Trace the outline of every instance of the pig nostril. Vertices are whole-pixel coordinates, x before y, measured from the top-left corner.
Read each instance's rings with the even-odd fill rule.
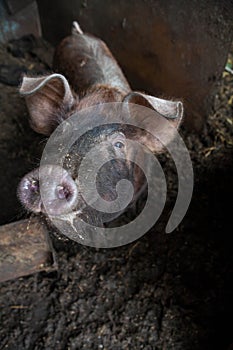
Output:
[[[72,211],[77,204],[78,200],[78,189],[76,183],[67,171],[61,167],[53,165],[51,166],[41,167],[40,173],[41,177],[40,191],[45,212],[48,214],[55,216],[64,214]]]
[[[32,179],[30,185],[30,189],[33,193],[38,194],[39,194],[39,181],[35,179]]]
[[[21,182],[19,187],[25,195],[35,195],[39,194],[39,180],[33,178],[29,176],[30,177],[25,177]]]
[[[72,195],[72,193],[68,187],[67,186],[59,185],[58,185],[56,189],[57,195],[58,198],[60,199],[64,199],[69,200]]]

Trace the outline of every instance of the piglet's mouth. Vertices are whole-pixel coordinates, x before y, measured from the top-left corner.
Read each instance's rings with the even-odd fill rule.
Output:
[[[45,165],[32,171],[23,177],[18,187],[18,195],[21,202],[27,210],[37,213],[41,212],[46,213],[49,215],[56,216],[66,214],[72,211],[77,204],[78,200],[78,189],[75,182],[66,170],[59,166],[55,165]]]

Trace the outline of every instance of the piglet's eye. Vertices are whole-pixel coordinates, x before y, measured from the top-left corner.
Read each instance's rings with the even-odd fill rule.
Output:
[[[114,143],[114,147],[121,149],[125,147],[124,143],[120,141],[118,141]]]

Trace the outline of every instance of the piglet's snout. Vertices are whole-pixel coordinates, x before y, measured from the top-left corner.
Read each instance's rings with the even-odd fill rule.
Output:
[[[26,208],[27,209],[34,212],[45,212],[50,215],[56,215],[54,216],[65,214],[71,212],[73,208],[77,205],[78,199],[78,189],[76,184],[67,171],[61,167],[56,165],[46,165],[36,169],[24,176],[19,185],[18,190],[19,199]]]

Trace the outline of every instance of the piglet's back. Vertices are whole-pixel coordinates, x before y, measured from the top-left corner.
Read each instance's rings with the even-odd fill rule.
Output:
[[[72,34],[64,39],[62,41],[55,50],[53,66],[55,71],[61,73],[65,76],[76,93],[81,94],[85,93],[88,89],[92,88],[96,85],[106,85],[110,87],[119,89],[122,93],[126,94],[131,91],[130,87],[119,66],[109,50],[103,41],[89,34],[83,33],[78,24],[74,21]]]

